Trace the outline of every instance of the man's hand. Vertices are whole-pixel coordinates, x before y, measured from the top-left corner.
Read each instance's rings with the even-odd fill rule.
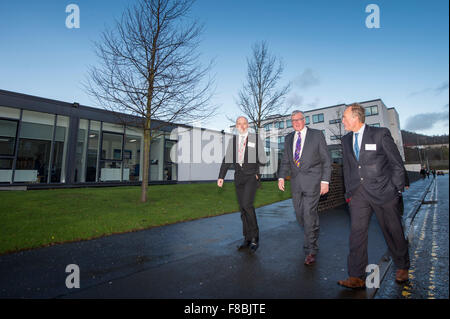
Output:
[[[223,185],[224,179],[218,179],[217,183],[218,187],[222,187]]]
[[[329,189],[329,184],[321,182],[320,193],[320,195],[324,195],[324,194],[328,193]]]
[[[285,189],[284,183],[284,179],[280,178],[278,181],[278,186],[279,190],[284,191]]]

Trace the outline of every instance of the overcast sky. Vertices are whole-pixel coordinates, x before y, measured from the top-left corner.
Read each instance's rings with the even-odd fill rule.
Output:
[[[230,123],[225,116],[234,118],[240,115],[234,100],[245,79],[247,59],[255,42],[265,40],[273,54],[283,59],[285,70],[281,84],[291,82],[293,86],[287,101],[295,104],[298,109],[307,110],[339,104],[381,98],[388,107],[395,107],[400,117],[401,128],[426,134],[449,134],[448,96],[449,70],[449,9],[447,0],[369,1],[352,0],[326,1],[198,0],[194,6],[191,15],[205,24],[205,30],[199,50],[205,62],[215,58],[214,72],[217,90],[212,103],[220,105],[219,114],[202,126],[219,130],[228,128]],[[81,82],[85,79],[87,67],[98,62],[93,50],[93,43],[105,28],[113,25],[114,18],[118,18],[130,1],[119,0],[27,1],[0,1],[0,89],[13,91],[92,106],[97,103],[82,90]],[[67,29],[65,23],[67,14],[64,9],[72,2],[80,7],[80,29]],[[380,28],[366,28],[366,5],[376,3],[380,10]]]

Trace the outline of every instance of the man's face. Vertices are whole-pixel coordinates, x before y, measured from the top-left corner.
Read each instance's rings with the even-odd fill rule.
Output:
[[[247,132],[248,128],[248,122],[245,118],[241,117],[237,119],[236,123],[236,127],[239,133],[241,134],[245,134]]]
[[[301,113],[297,113],[291,117],[293,127],[295,131],[301,131],[305,126],[305,118],[303,114]]]
[[[357,126],[358,128],[359,120],[356,116],[353,115],[351,108],[347,108],[344,112],[342,120],[342,122],[344,125],[345,130],[350,131],[358,131]]]

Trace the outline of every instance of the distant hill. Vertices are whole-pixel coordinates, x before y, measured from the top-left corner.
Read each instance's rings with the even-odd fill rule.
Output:
[[[401,130],[402,137],[404,146],[420,145],[441,144],[448,144],[449,142],[449,135],[441,135],[429,136],[412,132]]]

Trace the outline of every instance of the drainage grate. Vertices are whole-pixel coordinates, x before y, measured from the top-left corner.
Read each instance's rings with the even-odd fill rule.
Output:
[[[422,201],[422,205],[426,205],[437,204],[437,201]]]

